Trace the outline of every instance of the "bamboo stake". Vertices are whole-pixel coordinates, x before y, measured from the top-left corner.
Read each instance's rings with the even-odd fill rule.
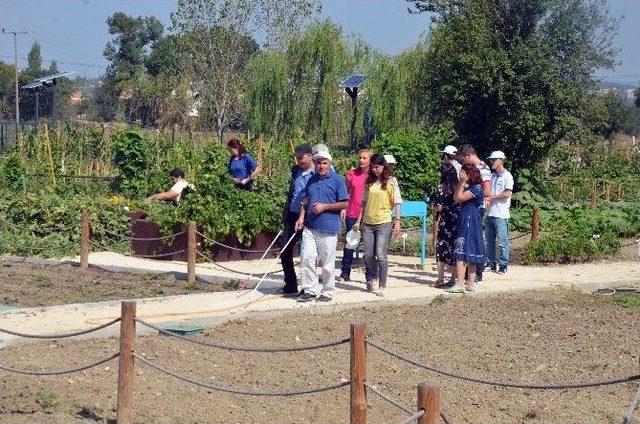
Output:
[[[53,159],[51,143],[48,125],[45,121],[44,128],[45,140],[48,156],[50,168],[51,173],[52,185],[55,189],[56,185],[55,169]]]

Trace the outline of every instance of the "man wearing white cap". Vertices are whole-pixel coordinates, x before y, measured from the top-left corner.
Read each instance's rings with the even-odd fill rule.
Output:
[[[302,230],[301,263],[301,281],[303,292],[297,299],[301,302],[307,302],[317,298],[317,301],[328,302],[332,300],[335,283],[335,277],[334,272],[337,242],[337,236],[341,229],[340,211],[346,208],[349,198],[344,179],[338,174],[331,170],[332,157],[329,152],[320,150],[314,156],[315,174],[310,177],[304,192],[303,204],[295,227],[296,231]],[[322,269],[322,290],[318,298],[318,276],[316,272],[316,265],[317,261]]]
[[[488,158],[491,168],[494,172],[491,181],[491,195],[486,198],[488,202],[487,214],[487,218],[485,226],[485,236],[487,247],[486,252],[487,262],[486,267],[500,274],[506,274],[509,260],[510,247],[508,237],[508,221],[510,217],[509,211],[514,183],[512,175],[504,166],[505,154],[501,151],[494,151]],[[500,256],[496,262],[496,240],[500,250]]]

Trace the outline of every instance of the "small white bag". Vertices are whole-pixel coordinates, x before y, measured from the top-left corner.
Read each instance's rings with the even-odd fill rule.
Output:
[[[353,250],[357,248],[360,242],[361,236],[361,232],[358,230],[351,229],[346,235],[346,239],[345,248]]]

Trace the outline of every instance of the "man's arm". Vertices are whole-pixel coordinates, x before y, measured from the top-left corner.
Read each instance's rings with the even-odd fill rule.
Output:
[[[509,199],[512,195],[512,190],[507,190],[505,189],[501,194],[495,195],[491,195],[486,197],[487,200],[491,201],[505,199]]]
[[[168,201],[173,200],[177,198],[179,194],[173,191],[166,191],[168,192],[163,192],[154,194],[148,197],[147,200],[150,201]]]

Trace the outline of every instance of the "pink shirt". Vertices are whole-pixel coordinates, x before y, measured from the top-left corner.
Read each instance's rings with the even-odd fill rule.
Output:
[[[346,174],[346,179],[349,196],[348,206],[346,210],[346,216],[352,218],[357,218],[360,216],[362,205],[365,185],[368,173],[363,171],[359,168],[357,169],[350,169]]]

